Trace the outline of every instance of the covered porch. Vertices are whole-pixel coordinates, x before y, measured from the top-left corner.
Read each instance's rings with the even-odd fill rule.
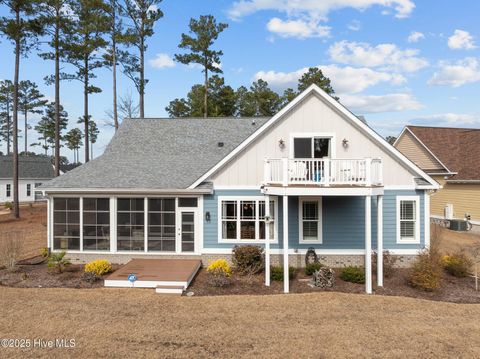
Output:
[[[265,215],[267,221],[275,216],[279,218],[278,237],[278,250],[272,249],[272,245],[269,241],[265,241],[265,285],[270,286],[270,273],[271,257],[273,253],[281,253],[284,272],[284,292],[289,293],[289,280],[288,276],[289,254],[293,253],[304,253],[310,246],[320,251],[338,251],[347,253],[351,251],[364,256],[365,272],[365,293],[372,293],[372,248],[377,250],[377,286],[383,286],[383,234],[384,192],[383,187],[317,187],[301,186],[297,187],[265,186],[262,191],[265,197]],[[274,215],[271,206],[275,198],[282,204],[278,214]],[[266,225],[266,239],[270,236],[271,227]]]

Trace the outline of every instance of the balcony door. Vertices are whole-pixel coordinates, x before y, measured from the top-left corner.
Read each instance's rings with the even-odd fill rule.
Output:
[[[293,158],[300,159],[305,159],[316,158],[314,159],[331,158],[332,156],[332,137],[293,137]]]

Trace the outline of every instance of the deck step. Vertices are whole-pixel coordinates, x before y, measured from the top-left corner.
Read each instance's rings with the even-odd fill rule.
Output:
[[[160,285],[162,286],[157,286],[155,290],[157,294],[170,294],[181,295],[183,292],[185,288],[184,286],[176,286]]]

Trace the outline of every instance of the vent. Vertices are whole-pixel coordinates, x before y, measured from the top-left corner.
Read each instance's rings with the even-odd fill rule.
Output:
[[[219,148],[224,147],[224,142],[218,142],[217,145]]]

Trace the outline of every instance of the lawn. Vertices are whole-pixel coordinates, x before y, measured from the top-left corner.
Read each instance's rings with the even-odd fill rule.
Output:
[[[447,357],[479,358],[480,354],[480,305],[455,304],[406,298],[334,293],[299,294],[260,296],[196,297],[168,297],[155,294],[152,290],[130,289],[20,289],[2,287],[0,291],[0,305],[3,313],[0,318],[1,338],[75,338],[76,346],[72,349],[0,349],[9,357],[31,356],[56,357],[215,357],[313,357],[318,358],[351,357],[357,358],[414,357],[430,358]]]

